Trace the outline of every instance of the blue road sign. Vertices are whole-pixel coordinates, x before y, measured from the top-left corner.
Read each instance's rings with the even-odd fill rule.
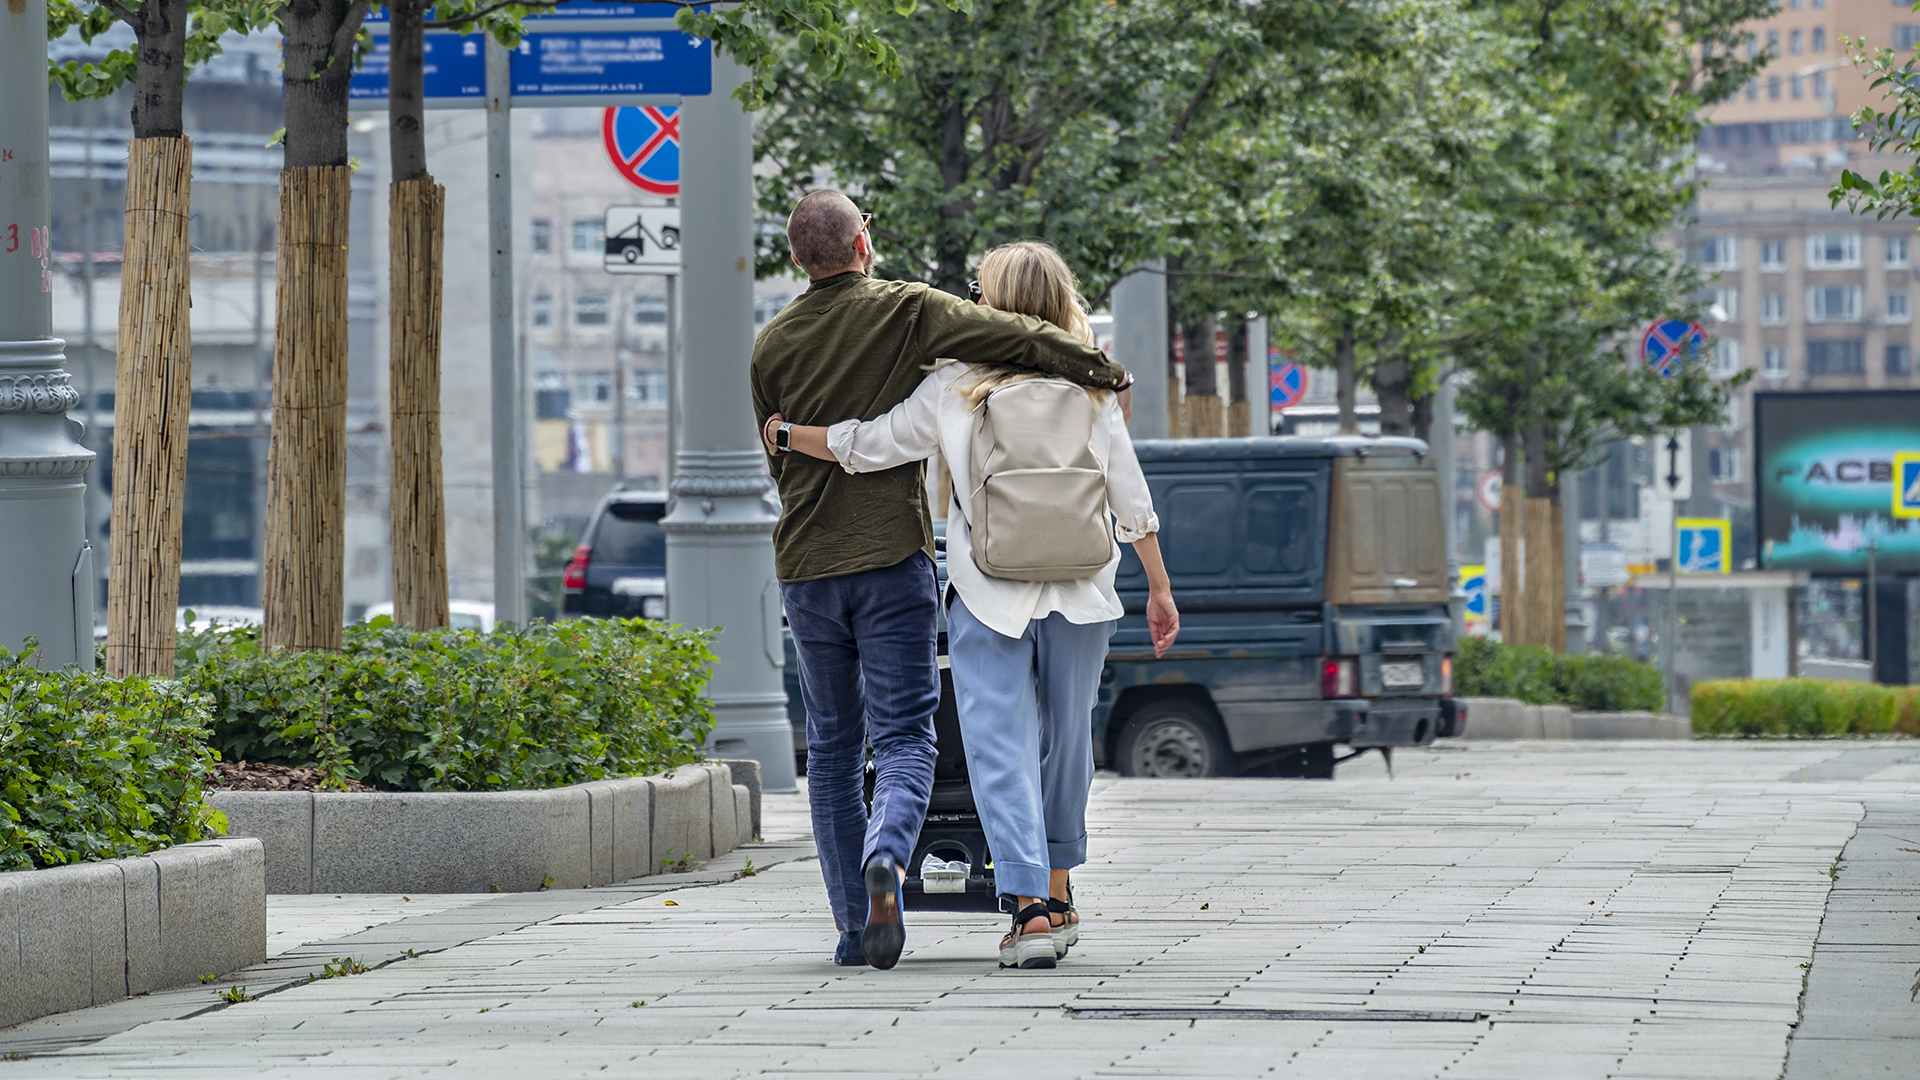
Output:
[[[1477,617],[1485,617],[1488,613],[1488,597],[1486,587],[1485,566],[1471,565],[1461,567],[1461,588],[1464,595],[1464,607],[1467,614]]]
[[[1920,452],[1901,452],[1895,454],[1893,462],[1894,477],[1892,514],[1895,519],[1920,519]]]
[[[476,106],[485,96],[484,36],[478,34],[462,36],[428,33],[423,40],[423,86],[425,99],[443,101],[471,98]],[[388,93],[390,50],[387,36],[375,37],[372,50],[350,78],[349,101],[384,100]]]
[[[530,32],[511,56],[512,96],[530,105],[613,105],[638,98],[671,104],[674,98],[711,94],[711,42],[671,30]],[[424,97],[435,107],[480,107],[485,97],[485,35],[426,34],[424,40]],[[372,52],[350,78],[349,103],[380,108],[388,95],[389,49],[387,36],[376,36]]]
[[[1729,573],[1731,568],[1728,559],[1731,524],[1729,519],[1703,519],[1681,518],[1676,521],[1678,562],[1677,569],[1682,572],[1695,573]]]
[[[626,2],[619,0],[569,0],[547,11],[529,13],[527,21],[548,20],[654,19],[671,20],[680,8],[677,4],[666,3]],[[384,34],[390,19],[389,11],[383,6],[368,13],[364,22],[374,34]],[[428,19],[438,18],[437,13],[429,12]]]
[[[1706,332],[1698,324],[1676,319],[1658,321],[1650,326],[1643,337],[1642,352],[1644,362],[1661,376],[1670,377],[1676,374],[1682,362],[1698,360],[1702,356],[1707,338]]]
[[[1306,370],[1295,363],[1281,359],[1276,349],[1270,356],[1270,404],[1272,408],[1285,409],[1297,405],[1307,392],[1308,378]]]
[[[679,120],[676,107],[635,106],[607,108],[603,116],[603,142],[616,171],[631,183],[650,194],[671,197],[679,195]]]

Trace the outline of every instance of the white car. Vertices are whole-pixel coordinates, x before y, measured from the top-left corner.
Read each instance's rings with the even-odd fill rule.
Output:
[[[449,603],[450,625],[453,629],[479,630],[484,633],[491,632],[495,629],[495,605],[490,602],[453,599]],[[368,621],[378,616],[384,615],[390,618],[394,615],[394,605],[390,601],[369,605],[362,618]]]

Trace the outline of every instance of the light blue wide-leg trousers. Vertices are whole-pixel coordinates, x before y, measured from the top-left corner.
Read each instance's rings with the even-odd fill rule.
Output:
[[[1091,740],[1091,712],[1115,623],[1073,624],[1058,612],[1030,622],[1021,638],[1009,638],[979,622],[956,594],[948,613],[949,656],[972,791],[992,853],[999,895],[1047,897],[1050,869],[1070,869],[1086,861],[1085,810],[1094,769]]]

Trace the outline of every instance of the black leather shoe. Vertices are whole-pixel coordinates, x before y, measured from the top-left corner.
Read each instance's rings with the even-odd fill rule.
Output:
[[[834,963],[839,966],[869,966],[862,950],[862,933],[858,931],[846,931],[840,935],[834,955]]]
[[[904,946],[905,936],[903,921],[902,883],[896,862],[886,855],[875,855],[867,864],[864,871],[864,880],[869,896],[869,916],[867,924],[861,935],[861,947],[867,962],[878,969],[890,969],[897,963]]]

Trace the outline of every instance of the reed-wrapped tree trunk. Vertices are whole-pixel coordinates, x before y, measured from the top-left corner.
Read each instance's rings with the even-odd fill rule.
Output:
[[[1529,641],[1562,651],[1564,647],[1564,559],[1554,523],[1558,508],[1555,487],[1546,459],[1546,433],[1543,425],[1533,424],[1525,431],[1526,469],[1525,555],[1526,567],[1526,623]]]
[[[1228,401],[1226,421],[1226,434],[1230,437],[1246,437],[1252,434],[1249,386],[1251,378],[1247,320],[1236,317],[1228,337]]]
[[[1211,312],[1190,316],[1183,328],[1185,363],[1185,408],[1188,436],[1195,438],[1217,438],[1224,434],[1224,413],[1218,387],[1215,348],[1217,317]]]
[[[173,676],[191,383],[189,216],[192,146],[185,136],[134,138],[129,144],[124,248],[117,346],[109,582],[107,669],[113,675]]]
[[[390,0],[389,146],[394,178],[390,190],[390,412],[391,464],[390,507],[394,619],[402,625],[423,629],[447,626],[449,604],[440,426],[441,338],[445,192],[428,173],[424,138],[423,47],[425,14],[431,0]]]
[[[1183,381],[1181,377],[1184,353],[1181,324],[1188,314],[1169,301],[1166,325],[1168,334],[1167,351],[1167,378],[1168,438],[1178,439],[1186,437],[1187,431]],[[1169,265],[1174,266],[1179,260],[1170,258]]]
[[[1334,358],[1339,434],[1360,434],[1356,403],[1358,374],[1355,350],[1355,329],[1350,323],[1343,323],[1336,341]]]
[[[1500,627],[1503,643],[1514,644],[1526,643],[1524,563],[1522,552],[1525,494],[1520,455],[1520,438],[1516,432],[1503,435],[1503,463],[1499,527],[1501,554],[1500,579]]]
[[[263,642],[270,647],[331,651],[340,647],[344,613],[345,422],[348,385],[348,294],[347,270],[351,169],[345,166],[289,168],[281,173],[271,440],[265,551]]]
[[[1412,375],[1412,367],[1405,353],[1392,352],[1377,359],[1374,365],[1374,383],[1379,410],[1380,434],[1395,436],[1409,436],[1415,432],[1409,393]]]
[[[449,625],[449,595],[440,426],[442,271],[445,189],[429,178],[394,182],[390,192],[390,389],[391,467],[390,506],[394,617],[402,625],[423,629]]]

